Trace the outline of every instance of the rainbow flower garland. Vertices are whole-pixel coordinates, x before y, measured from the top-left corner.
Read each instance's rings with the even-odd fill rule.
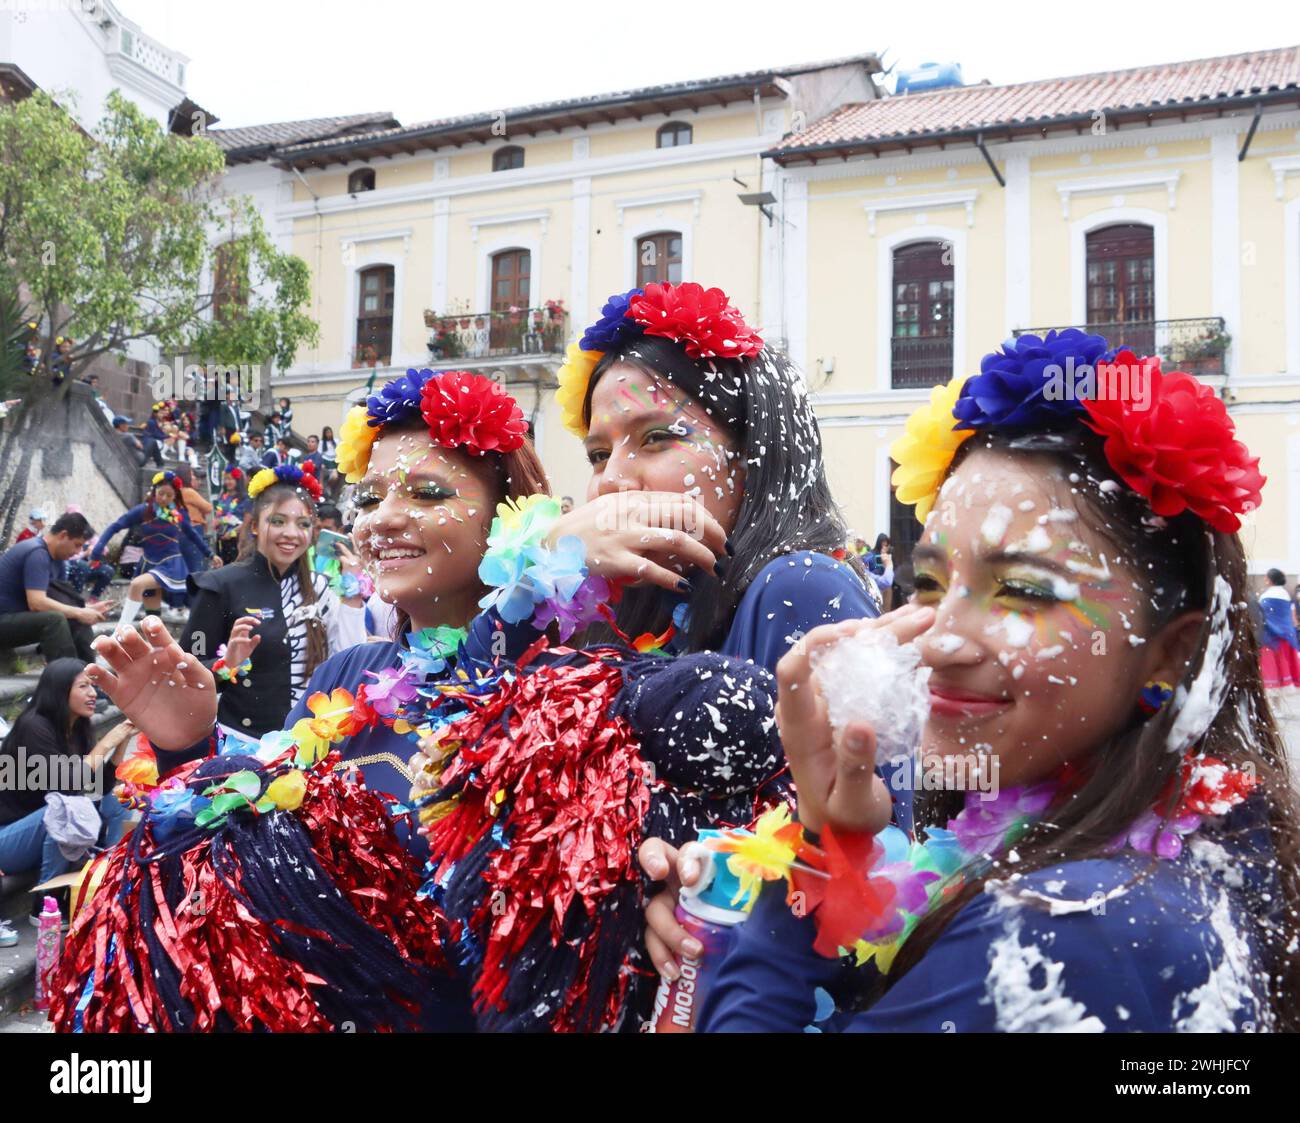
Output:
[[[1033,786],[1002,789],[992,800],[967,791],[964,809],[943,828],[929,828],[921,841],[890,825],[877,835],[823,829],[819,845],[809,841],[785,804],[771,808],[756,820],[753,831],[734,829],[704,844],[728,856],[728,867],[741,883],[735,901],[750,911],[764,882],[787,880],[787,904],[800,916],[812,914],[818,931],[813,950],[830,959],[852,952],[858,967],[872,962],[886,974],[905,940],[931,909],[988,868],[991,859],[1013,847],[1078,780],[1066,767],[1059,777]],[[1152,808],[1109,847],[1112,854],[1126,848],[1167,860],[1179,857],[1184,837],[1198,829],[1206,818],[1222,816],[1246,800],[1257,783],[1253,775],[1210,757],[1186,761]]]
[[[762,338],[747,325],[721,288],[705,289],[694,281],[677,285],[654,283],[611,296],[602,309],[601,317],[588,328],[577,344],[570,344],[558,376],[559,386],[556,397],[566,428],[580,437],[588,435],[582,412],[592,373],[606,353],[641,335],[659,336],[682,344],[690,358],[742,358],[757,355],[763,348]]]
[[[358,483],[367,471],[373,445],[385,427],[419,416],[428,425],[430,438],[438,446],[460,449],[477,457],[489,452],[508,453],[521,448],[527,435],[527,424],[514,398],[492,379],[466,371],[411,370],[385,384],[378,393],[369,397],[365,406],[354,406],[348,413],[341,428],[336,451],[337,467],[349,483]]]
[[[599,575],[590,574],[586,566],[586,553],[583,541],[575,536],[562,536],[551,549],[544,542],[561,513],[559,500],[549,496],[533,495],[520,500],[508,500],[499,505],[487,540],[488,548],[479,566],[479,579],[493,588],[478,602],[484,610],[495,610],[506,623],[518,623],[531,617],[533,626],[542,631],[553,622],[557,624],[562,642],[567,640],[573,633],[605,615],[603,607],[612,597],[611,585]]]
[[[1148,501],[1154,514],[1168,518],[1189,509],[1218,531],[1231,534],[1240,528],[1240,515],[1258,508],[1265,477],[1258,471],[1258,461],[1235,436],[1234,424],[1214,390],[1183,371],[1162,372],[1158,357],[1137,358],[1130,350],[1109,351],[1106,339],[1071,328],[1044,336],[1022,335],[982,359],[980,373],[933,389],[929,402],[910,416],[905,434],[890,447],[897,466],[891,478],[901,502],[916,504],[916,517],[924,523],[960,444],[978,431],[1020,432],[1057,430],[1083,425],[1105,438],[1104,454],[1117,476]],[[1060,392],[1066,371],[1076,375],[1070,392]],[[1132,394],[1135,382],[1151,393]]]

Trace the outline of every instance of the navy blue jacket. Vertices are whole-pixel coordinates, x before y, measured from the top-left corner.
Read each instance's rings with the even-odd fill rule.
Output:
[[[864,1012],[832,1015],[817,1028],[853,1032],[1221,1032],[1268,1027],[1262,965],[1247,916],[1250,908],[1238,859],[1217,840],[1193,837],[1181,858],[1153,865],[1150,856],[1126,851],[1111,858],[1073,862],[1029,874],[1012,885],[986,891],[964,906],[918,963]],[[700,1022],[703,1032],[803,1030],[823,1015],[828,996],[816,993],[842,979],[840,962],[814,953],[815,920],[793,916],[779,887],[764,891],[749,920],[742,924],[705,998]]]

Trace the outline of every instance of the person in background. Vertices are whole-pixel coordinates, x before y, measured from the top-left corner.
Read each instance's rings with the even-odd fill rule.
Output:
[[[572,496],[563,496],[561,502],[561,514],[569,514],[574,508],[574,500]]]
[[[228,434],[239,433],[243,431],[243,420],[234,388],[227,388],[225,398],[218,411],[217,425],[226,429]]]
[[[96,532],[82,514],[65,514],[40,535],[16,544],[0,556],[0,647],[15,647],[35,642],[47,661],[79,655],[88,663],[95,658],[90,646],[93,625],[102,621],[110,602],[98,601],[81,607],[55,600],[49,592],[56,565],[75,556]]]
[[[299,463],[309,461],[313,463],[317,479],[324,480],[324,466],[323,457],[320,451],[320,441],[316,435],[308,435],[307,440],[307,451],[302,457]]]
[[[22,542],[35,537],[44,530],[47,515],[44,509],[38,508],[30,511],[28,524],[18,535],[15,542]]]
[[[874,546],[863,558],[869,572],[882,592],[894,584],[894,574],[892,554],[892,544],[888,536],[882,533],[878,535]]]
[[[286,436],[292,432],[293,412],[290,398],[283,397],[278,400],[280,419],[281,417],[282,430]]]
[[[0,789],[0,868],[9,873],[37,871],[40,884],[67,871],[71,865],[45,827],[46,794],[86,795],[97,800],[101,826],[98,842],[101,847],[113,847],[125,833],[127,808],[112,794],[113,772],[134,729],[129,723],[122,723],[95,744],[91,722],[95,711],[96,690],[85,672],[86,662],[76,658],[58,658],[45,666],[29,704],[18,717],[0,749],[0,755],[16,762],[16,773],[23,776],[44,775],[45,784]],[[33,896],[31,920],[36,925],[44,894]],[[45,766],[32,769],[38,760]]]
[[[224,564],[229,565],[238,559],[240,537],[250,506],[246,490],[246,477],[242,469],[228,466],[222,475],[222,490],[214,503],[214,517],[217,539],[218,554]]]
[[[247,441],[240,444],[234,461],[249,477],[263,466],[263,459],[266,452],[263,433],[259,431],[253,431],[248,436]]]
[[[214,509],[213,504],[206,499],[194,488],[192,472],[188,466],[182,466],[176,470],[176,475],[181,484],[181,500],[192,523],[201,536],[208,537],[213,531],[212,517]],[[206,568],[204,557],[196,550],[189,538],[182,538],[181,543],[182,552],[191,573],[197,573]]]
[[[214,557],[203,536],[195,529],[181,500],[181,481],[174,472],[164,471],[155,474],[145,502],[130,509],[111,524],[100,537],[92,554],[92,560],[99,561],[107,545],[119,531],[138,527],[144,556],[141,573],[133,579],[122,605],[120,624],[129,626],[143,607],[161,607],[160,596],[171,609],[183,609],[187,596],[186,580],[190,572],[181,543],[187,537],[200,555],[211,560],[214,568],[221,565],[220,559]]]
[[[119,415],[113,418],[112,423],[114,431],[118,434],[123,445],[134,459],[138,465],[143,465],[148,458],[145,446],[140,437],[131,432],[129,418]],[[157,456],[159,463],[161,463],[161,457]]]
[[[280,411],[276,410],[271,413],[266,425],[266,435],[268,443],[273,446],[278,443],[280,438],[289,436]]]
[[[166,407],[163,402],[156,402],[153,406],[144,430],[144,436],[156,442],[160,450],[166,449],[169,436],[162,424],[164,411]]]
[[[1262,617],[1263,630],[1260,639],[1260,666],[1265,688],[1300,687],[1300,647],[1291,599],[1286,592],[1286,576],[1280,569],[1272,568],[1267,573],[1268,586],[1259,596],[1259,610]]]
[[[92,393],[96,405],[111,426],[116,422],[113,410],[103,398],[100,391],[100,377],[96,374],[89,374],[85,380]]]
[[[287,438],[280,436],[275,439],[274,447],[263,456],[262,466],[272,469],[290,464],[291,461]]]
[[[324,480],[325,490],[332,495],[337,495],[338,487],[341,481],[337,473],[337,443],[332,427],[324,426],[321,432],[319,449],[322,459],[325,473]]]

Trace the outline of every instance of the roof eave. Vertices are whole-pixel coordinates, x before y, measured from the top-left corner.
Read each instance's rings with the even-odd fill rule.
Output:
[[[1022,121],[996,122],[985,125],[937,132],[923,132],[834,141],[808,146],[778,146],[763,152],[762,156],[784,166],[818,162],[823,158],[847,159],[856,155],[894,153],[896,149],[910,154],[914,148],[940,146],[959,141],[972,141],[981,135],[988,141],[1004,142],[1041,136],[1048,131],[1063,131],[1093,125],[1097,119],[1095,111]],[[1186,116],[1190,113],[1203,110],[1217,110],[1219,116],[1228,111],[1295,102],[1300,107],[1300,87],[1221,98],[1209,98],[1126,109],[1104,108],[1099,109],[1118,129],[1126,123],[1150,125],[1157,119]]]

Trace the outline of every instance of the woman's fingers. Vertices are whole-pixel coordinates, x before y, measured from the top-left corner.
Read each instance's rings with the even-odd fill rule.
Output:
[[[695,497],[676,493],[642,492],[631,494],[632,509],[646,526],[679,530],[706,547],[716,557],[726,556],[726,534],[721,525]]]
[[[659,563],[675,563],[681,565],[683,571],[694,568],[707,572],[713,572],[717,560],[713,552],[702,543],[683,531],[658,528],[648,528],[637,537],[636,551],[652,557]]]
[[[676,871],[679,851],[664,840],[656,837],[651,837],[643,842],[638,851],[638,859],[643,869],[654,881],[669,881],[675,889],[676,881],[670,881]]]
[[[677,895],[668,889],[654,896],[646,908],[646,932],[647,948],[656,967],[662,974],[671,979],[676,978],[680,971],[676,958],[686,956],[697,958],[704,950],[698,941],[677,921],[675,914]],[[652,940],[656,942],[652,949]]]
[[[602,569],[606,576],[624,577],[638,583],[655,585],[671,591],[684,592],[683,577],[655,562],[635,554],[624,552],[611,566],[612,572]]]
[[[889,819],[890,803],[888,793],[875,771],[876,741],[874,730],[865,721],[848,723],[836,741],[836,769],[833,787],[826,802],[827,817],[839,827],[849,830],[874,832],[882,828]]]

